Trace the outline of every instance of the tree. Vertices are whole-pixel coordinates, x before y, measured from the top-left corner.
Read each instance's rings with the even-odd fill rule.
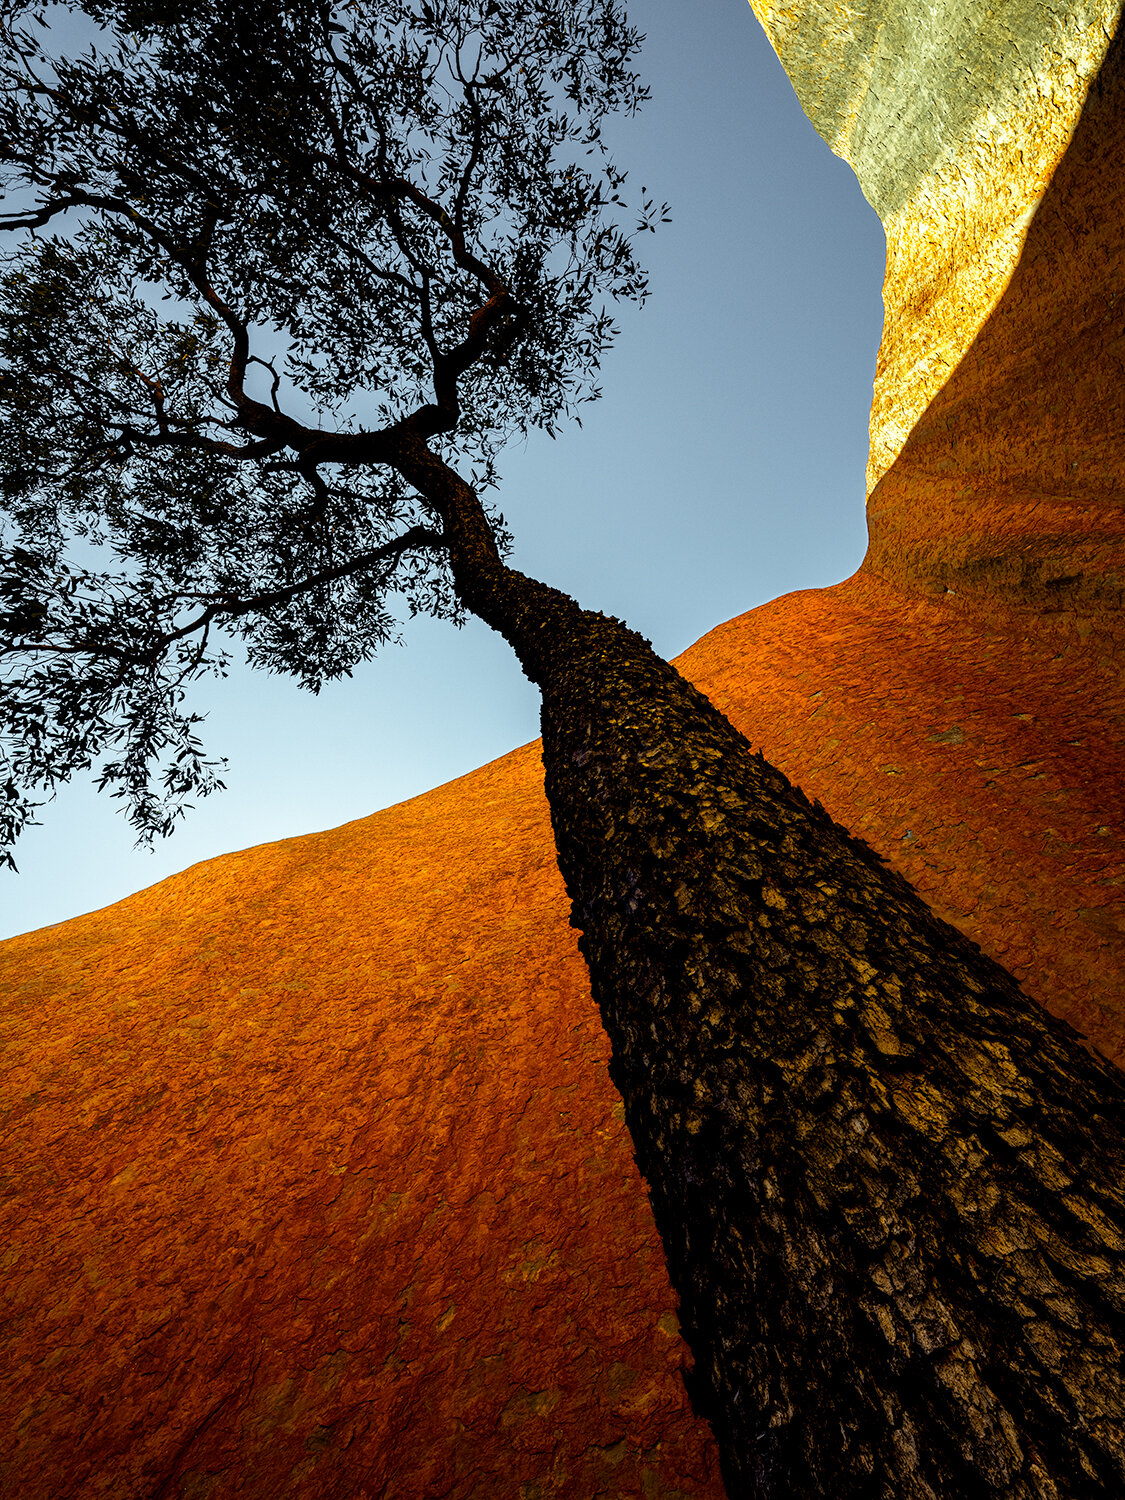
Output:
[[[732,1497],[1111,1496],[1125,1486],[1125,1083],[851,836],[763,761],[717,711],[629,628],[506,566],[503,521],[484,503],[505,438],[576,414],[615,330],[602,300],[646,295],[633,240],[664,215],[643,193],[634,227],[601,127],[644,101],[633,63],[639,43],[615,0],[292,0],[287,5],[87,0],[91,50],[67,62],[30,9],[8,33],[0,133],[15,236],[0,291],[5,516],[0,581],[8,833],[14,836],[44,788],[93,765],[145,836],[170,828],[183,799],[218,785],[183,701],[187,684],[226,662],[220,631],[242,639],[253,662],[316,687],[367,657],[393,630],[389,596],[455,621],[471,610],[504,636],[541,692],[546,788],[564,877],[695,1362],[691,1395],[714,1428]]]

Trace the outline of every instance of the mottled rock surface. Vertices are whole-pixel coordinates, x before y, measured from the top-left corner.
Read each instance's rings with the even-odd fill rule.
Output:
[[[9,1173],[3,1292],[11,1340],[3,1408],[15,1421],[16,1449],[0,1487],[10,1495],[496,1496],[507,1494],[718,1494],[708,1436],[688,1418],[673,1297],[606,1067],[608,1047],[591,1003],[554,860],[536,747],[528,747],[432,794],[342,829],[208,862],[103,912],[2,945]]]
[[[872,409],[869,478],[871,486],[889,469],[915,422],[954,370],[1000,298],[1018,261],[1029,223],[1065,152],[1117,23],[1121,0],[994,0],[874,0],[844,5],[818,0],[751,0],[808,116],[832,149],[852,165],[887,234],[886,319]]]
[[[274,844],[202,865],[102,912],[0,945],[5,1159],[1,1491],[22,1497],[421,1497],[720,1496],[710,1434],[690,1416],[679,1373],[685,1355],[651,1215],[605,1071],[607,1055],[554,864],[537,748],[531,745],[426,796],[325,834]],[[1120,43],[1101,62],[1114,6],[1040,6],[1053,29],[1018,47],[970,24],[978,9],[997,28],[1027,7],[949,5],[950,27],[907,69],[892,42],[930,14],[904,3],[878,7],[877,48],[812,5],[770,8],[766,20],[815,123],[880,187],[891,241],[887,327],[873,427],[872,547],[862,572],[839,588],[794,594],[711,631],[679,664],[772,761],[899,867],[937,909],[1013,970],[1028,991],[1125,1061],[1125,871],[1120,623],[1125,346]],[[803,81],[815,26],[837,100],[819,105]],[[957,71],[965,26],[1000,62]],[[946,112],[895,109],[927,87]],[[948,363],[907,375],[920,347]]]

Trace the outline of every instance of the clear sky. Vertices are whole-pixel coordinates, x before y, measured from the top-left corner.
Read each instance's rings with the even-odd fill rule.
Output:
[[[648,35],[643,68],[655,94],[643,116],[617,127],[618,157],[658,198],[670,200],[674,221],[646,246],[653,295],[642,312],[626,311],[620,341],[603,366],[604,399],[555,443],[543,438],[507,454],[500,503],[516,537],[515,565],[569,591],[584,605],[622,616],[670,657],[725,619],[791,590],[833,583],[855,571],[866,543],[863,509],[868,414],[882,314],[883,233],[852,175],[810,127],[746,0],[631,0],[630,16]],[[414,621],[406,625],[404,643],[315,699],[288,681],[240,670],[200,695],[208,750],[228,757],[227,791],[205,801],[152,853],[134,848],[131,830],[110,800],[77,783],[61,792],[16,848],[19,876],[0,870],[0,938],[96,909],[198,861],[238,848],[337,825],[423,792],[536,737],[538,701],[506,644],[475,622],[459,632],[440,622]]]

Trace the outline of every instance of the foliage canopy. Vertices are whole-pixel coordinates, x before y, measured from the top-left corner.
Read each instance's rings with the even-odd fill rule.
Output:
[[[394,603],[456,621],[462,617],[438,517],[393,465],[393,437],[408,430],[484,489],[495,486],[497,455],[511,436],[556,427],[596,395],[599,359],[617,331],[606,304],[647,295],[634,242],[667,213],[643,193],[632,207],[602,131],[608,115],[634,113],[648,95],[632,66],[642,40],[615,0],[307,0],[249,3],[68,0],[45,11],[19,4],[3,35],[0,147],[10,247],[0,266],[0,849],[7,851],[45,793],[84,768],[124,801],[141,839],[168,832],[189,798],[221,786],[185,699],[195,678],[225,671],[234,637],[258,667],[292,674],[308,689],[347,673],[395,634]],[[488,513],[503,547],[503,518]]]

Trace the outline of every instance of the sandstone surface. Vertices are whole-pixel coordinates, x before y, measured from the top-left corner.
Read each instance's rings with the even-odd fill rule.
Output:
[[[1053,0],[1030,7],[1021,0],[955,0],[935,6],[927,0],[880,0],[860,5],[837,5],[818,0],[750,0],[810,119],[835,152],[852,165],[868,200],[880,215],[887,236],[886,319],[872,407],[869,484],[873,486],[890,467],[915,422],[950,376],[997,304],[1020,257],[1026,230],[1072,135],[1117,23],[1120,0]]]
[[[690,1414],[678,1372],[686,1357],[643,1185],[635,1170],[554,861],[534,745],[423,797],[336,830],[204,863],[107,910],[0,945],[4,1043],[4,1383],[0,1491],[23,1497],[487,1497],[721,1495],[710,1435]],[[1028,7],[961,2],[941,9],[900,0],[859,8],[758,4],[813,123],[852,161],[888,226],[887,326],[873,418],[871,548],[859,575],[834,589],[793,594],[715,629],[679,664],[776,764],[912,879],[933,905],[1009,966],[1033,995],[1125,1061],[1121,555],[1125,482],[1125,254],[1122,249],[1125,75],[1112,5],[1037,6],[1038,31],[1016,24]]]

